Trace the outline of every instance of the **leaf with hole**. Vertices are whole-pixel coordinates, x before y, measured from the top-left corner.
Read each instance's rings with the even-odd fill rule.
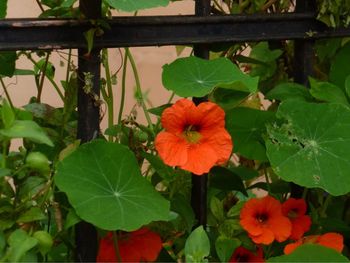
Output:
[[[160,195],[147,180],[146,178],[142,177],[137,161],[133,153],[125,146],[118,144],[98,140],[83,145],[64,159],[58,166],[56,177],[56,183],[60,190],[66,193],[70,202],[76,211],[77,215],[86,221],[106,230],[117,230],[132,231],[137,229],[144,225],[156,220],[168,220],[170,203]]]
[[[293,182],[302,186],[312,188],[318,187],[323,189],[333,195],[341,195],[350,192],[350,178],[347,173],[350,169],[350,135],[349,131],[350,123],[350,109],[340,104],[322,104],[310,103],[299,101],[285,101],[280,106],[277,113],[277,117],[285,122],[278,124],[268,126],[268,138],[266,141],[267,151],[267,155],[276,174],[284,180]]]

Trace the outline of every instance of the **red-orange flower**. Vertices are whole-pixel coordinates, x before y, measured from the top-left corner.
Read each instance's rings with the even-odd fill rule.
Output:
[[[263,257],[263,252],[261,247],[260,246],[256,252],[257,253],[254,253],[247,249],[243,247],[238,247],[233,254],[229,262],[231,263],[240,262],[265,262],[264,258]]]
[[[322,235],[313,235],[304,237],[298,240],[297,242],[286,245],[284,249],[284,254],[288,254],[292,253],[295,249],[301,245],[306,244],[318,244],[326,247],[331,248],[339,252],[340,254],[342,251],[344,246],[343,241],[343,237],[341,234],[335,233],[330,232]]]
[[[118,246],[121,259],[122,262],[152,262],[156,260],[162,248],[162,243],[161,239],[159,235],[151,231],[147,228],[142,228],[136,231],[128,233],[124,233],[118,236]],[[96,261],[99,262],[118,262],[118,260],[114,247],[113,235],[110,231],[105,237],[100,240],[99,250]]]
[[[197,175],[201,175],[208,172],[215,164],[223,164],[229,159],[233,146],[231,138],[225,128],[225,112],[218,106],[211,102],[205,102],[201,103],[197,106],[191,101],[187,99],[180,99],[173,105],[165,110],[162,115],[161,120],[162,125],[165,130],[156,135],[155,146],[160,156],[164,163],[170,166],[178,166],[182,169],[189,171]]]
[[[306,203],[304,199],[298,199],[290,198],[282,204],[282,213],[290,219],[292,224],[292,230],[291,234],[289,238],[293,240],[297,240],[301,238],[304,234],[306,232],[310,229],[311,223],[311,218],[307,215],[305,215],[307,208],[307,207]]]
[[[283,242],[290,236],[292,227],[289,219],[282,214],[282,210],[280,202],[274,198],[270,196],[266,196],[260,199],[254,198],[246,202],[241,211],[240,216],[240,223],[242,226],[248,233],[251,239],[257,244],[263,244],[267,245],[272,243],[275,239],[279,242]]]

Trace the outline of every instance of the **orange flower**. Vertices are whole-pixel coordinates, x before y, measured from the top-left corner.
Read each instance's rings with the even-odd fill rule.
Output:
[[[307,208],[307,207],[306,203],[304,199],[299,199],[289,198],[287,201],[282,204],[282,213],[290,219],[292,224],[292,230],[291,234],[289,238],[293,240],[297,240],[301,238],[304,234],[306,232],[310,229],[311,223],[311,218],[307,215],[305,215]]]
[[[231,258],[229,262],[231,263],[240,262],[265,262],[263,256],[263,252],[261,247],[259,247],[256,253],[254,253],[247,249],[243,247],[238,247],[235,251]]]
[[[164,163],[170,166],[178,166],[182,169],[189,171],[197,175],[201,175],[208,172],[214,165],[225,163],[229,158],[233,147],[231,137],[225,129],[225,113],[220,107],[213,103],[209,102],[203,102],[197,106],[191,101],[187,99],[180,99],[173,105],[165,110],[162,115],[161,120],[162,125],[165,130],[156,135],[155,146],[160,156]]]
[[[292,227],[290,220],[282,214],[282,210],[280,202],[274,198],[270,196],[266,196],[263,198],[253,198],[246,202],[241,211],[240,216],[240,223],[242,226],[248,233],[251,239],[257,244],[263,244],[267,245],[272,243],[275,239],[279,242],[283,242],[290,236]]]
[[[298,240],[297,242],[286,245],[284,249],[284,254],[288,254],[292,253],[295,249],[301,245],[306,244],[318,244],[326,247],[331,248],[339,252],[340,254],[342,251],[344,246],[343,241],[343,237],[341,234],[335,233],[330,232],[322,235],[313,235],[304,237]]]
[[[118,237],[118,246],[120,255],[122,262],[152,262],[156,260],[162,248],[162,242],[160,236],[146,228],[142,228],[136,231],[128,233],[124,233]],[[105,237],[101,239],[98,253],[96,261],[99,262],[118,262],[118,261],[114,247],[113,235],[110,231]]]

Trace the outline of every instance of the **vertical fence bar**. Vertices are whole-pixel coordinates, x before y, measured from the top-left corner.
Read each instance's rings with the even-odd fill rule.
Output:
[[[83,144],[93,139],[99,134],[99,123],[100,119],[98,99],[100,92],[100,49],[93,49],[88,55],[86,49],[78,49],[78,83],[79,87],[78,92],[78,111],[79,115],[78,120],[78,129],[77,136]],[[76,225],[75,232],[76,251],[75,258],[76,262],[95,262],[97,253],[97,232],[94,226],[86,222],[82,222]],[[97,19],[101,17],[101,0],[79,0],[79,6],[83,15],[90,19]],[[91,79],[91,85],[90,90],[87,90],[85,80]]]
[[[294,45],[294,81],[308,87],[309,85],[308,77],[313,75],[314,72],[313,68],[314,56],[314,50],[313,48],[314,40],[295,40]],[[296,0],[296,6],[295,13],[312,12],[316,12],[316,5],[315,0]],[[291,196],[296,198],[300,198],[303,194],[304,188],[296,184],[291,183]]]
[[[193,209],[197,220],[199,225],[206,225],[207,219],[207,191],[208,175],[206,174],[201,176],[192,175],[192,181],[191,204]],[[195,5],[195,15],[200,16],[210,16],[210,0],[196,0]],[[194,45],[194,55],[205,59],[209,59],[209,50],[207,44],[203,44],[199,45]],[[193,98],[194,103],[197,104],[201,102],[206,100],[206,98]]]
[[[294,73],[294,78],[295,82],[308,86],[308,77],[313,75],[313,71],[314,52],[313,48],[314,40],[296,40],[294,50],[295,50],[294,54],[295,58]],[[295,12],[299,13],[308,12],[316,12],[316,5],[315,0],[296,0],[296,7]]]

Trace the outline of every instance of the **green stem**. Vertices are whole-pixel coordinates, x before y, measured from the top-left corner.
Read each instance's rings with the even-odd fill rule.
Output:
[[[62,92],[60,90],[58,86],[53,79],[49,76],[45,74],[46,77],[50,82],[53,86],[56,91],[63,102],[64,102],[64,96]],[[31,57],[31,56],[25,53],[27,57],[33,64],[39,68],[41,67],[37,64],[37,62],[32,58]]]
[[[72,55],[72,49],[69,49],[67,61],[66,77],[66,83],[70,82],[69,81],[70,70],[70,66]]]
[[[267,187],[268,194],[271,195],[271,190],[269,178],[267,172],[267,168],[266,170],[265,164],[263,169],[266,183]]]
[[[133,71],[136,83],[136,88],[139,98],[140,98],[141,106],[143,110],[148,124],[150,128],[153,135],[154,135],[154,129],[153,124],[152,122],[144,100],[143,95],[141,88],[139,77],[136,65],[132,55],[129,50],[130,49],[126,48],[126,55],[128,58],[131,64]]]
[[[113,231],[113,244],[115,251],[116,257],[118,261],[118,262],[122,262],[122,261],[119,249],[118,242],[118,238],[116,232],[117,231]]]
[[[322,208],[320,212],[320,216],[324,218],[328,216],[327,215],[326,212],[332,198],[332,195],[328,194],[324,202],[323,203]]]
[[[106,79],[107,94],[105,93],[104,92],[105,97],[104,98],[106,102],[108,110],[108,126],[109,128],[113,126],[114,122],[114,101],[112,85],[109,63],[108,58],[108,50],[103,48],[102,53],[102,58],[103,56],[102,62],[105,69]],[[109,137],[109,141],[112,141],[114,137],[110,136]]]
[[[122,116],[124,108],[125,99],[126,83],[127,64],[127,55],[126,57],[127,48],[125,51],[125,55],[123,64],[122,81],[122,87],[121,94],[120,105],[118,119],[118,124],[120,124],[122,119]]]
[[[38,88],[37,101],[38,102],[40,103],[41,99],[41,96],[43,88],[46,72],[49,59],[50,55],[50,53],[47,53],[45,60],[45,62],[42,69],[41,70],[41,76]]]
[[[69,116],[69,114],[67,114],[66,105],[67,100],[64,100],[64,111],[63,120],[61,125],[61,129],[60,133],[61,139],[63,139],[64,133],[64,129],[68,120]],[[70,74],[70,66],[72,55],[72,49],[69,49],[67,61],[66,77],[65,78],[66,87],[68,86]],[[65,93],[66,95],[66,90]],[[66,96],[65,97],[66,99]]]
[[[3,80],[4,79],[0,78],[0,82],[5,93],[7,99],[12,109],[14,109],[14,106],[10,96],[7,89],[6,85]]]
[[[308,193],[308,188],[305,187],[302,194],[302,200],[303,198],[306,202],[306,198]]]

